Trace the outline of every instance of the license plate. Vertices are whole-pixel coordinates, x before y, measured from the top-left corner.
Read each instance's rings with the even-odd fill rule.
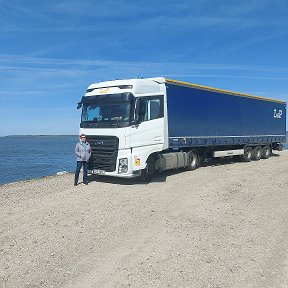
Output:
[[[104,170],[100,170],[96,169],[98,170],[94,170],[94,174],[103,174],[101,175],[105,174],[105,171]]]

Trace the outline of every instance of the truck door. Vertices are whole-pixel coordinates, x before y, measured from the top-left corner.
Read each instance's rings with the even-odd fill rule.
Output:
[[[135,119],[137,124],[131,127],[131,147],[139,147],[160,144],[164,143],[164,113],[163,96],[148,96],[146,97],[139,97],[136,102],[136,106]]]

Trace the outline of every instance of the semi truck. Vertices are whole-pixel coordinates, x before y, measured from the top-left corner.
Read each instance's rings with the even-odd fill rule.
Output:
[[[95,174],[130,178],[139,177],[146,181],[150,181],[156,173],[172,169],[184,168],[188,170],[194,170],[205,160],[216,157],[235,157],[244,162],[269,158],[273,150],[281,151],[286,140],[286,102],[280,100],[262,97],[204,86],[160,77],[154,78],[117,80],[91,84],[78,104],[78,109],[82,108],[80,127],[80,134],[85,133],[93,151],[89,163],[89,172]]]

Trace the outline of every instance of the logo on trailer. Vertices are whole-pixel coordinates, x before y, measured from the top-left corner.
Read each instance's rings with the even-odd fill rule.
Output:
[[[274,109],[274,118],[280,119],[281,117],[282,119],[282,112],[283,114],[282,110],[280,110]]]

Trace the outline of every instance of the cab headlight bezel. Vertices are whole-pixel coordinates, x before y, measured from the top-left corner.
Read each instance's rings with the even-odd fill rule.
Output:
[[[127,173],[128,171],[128,158],[120,158],[119,161],[118,169],[118,173]]]

